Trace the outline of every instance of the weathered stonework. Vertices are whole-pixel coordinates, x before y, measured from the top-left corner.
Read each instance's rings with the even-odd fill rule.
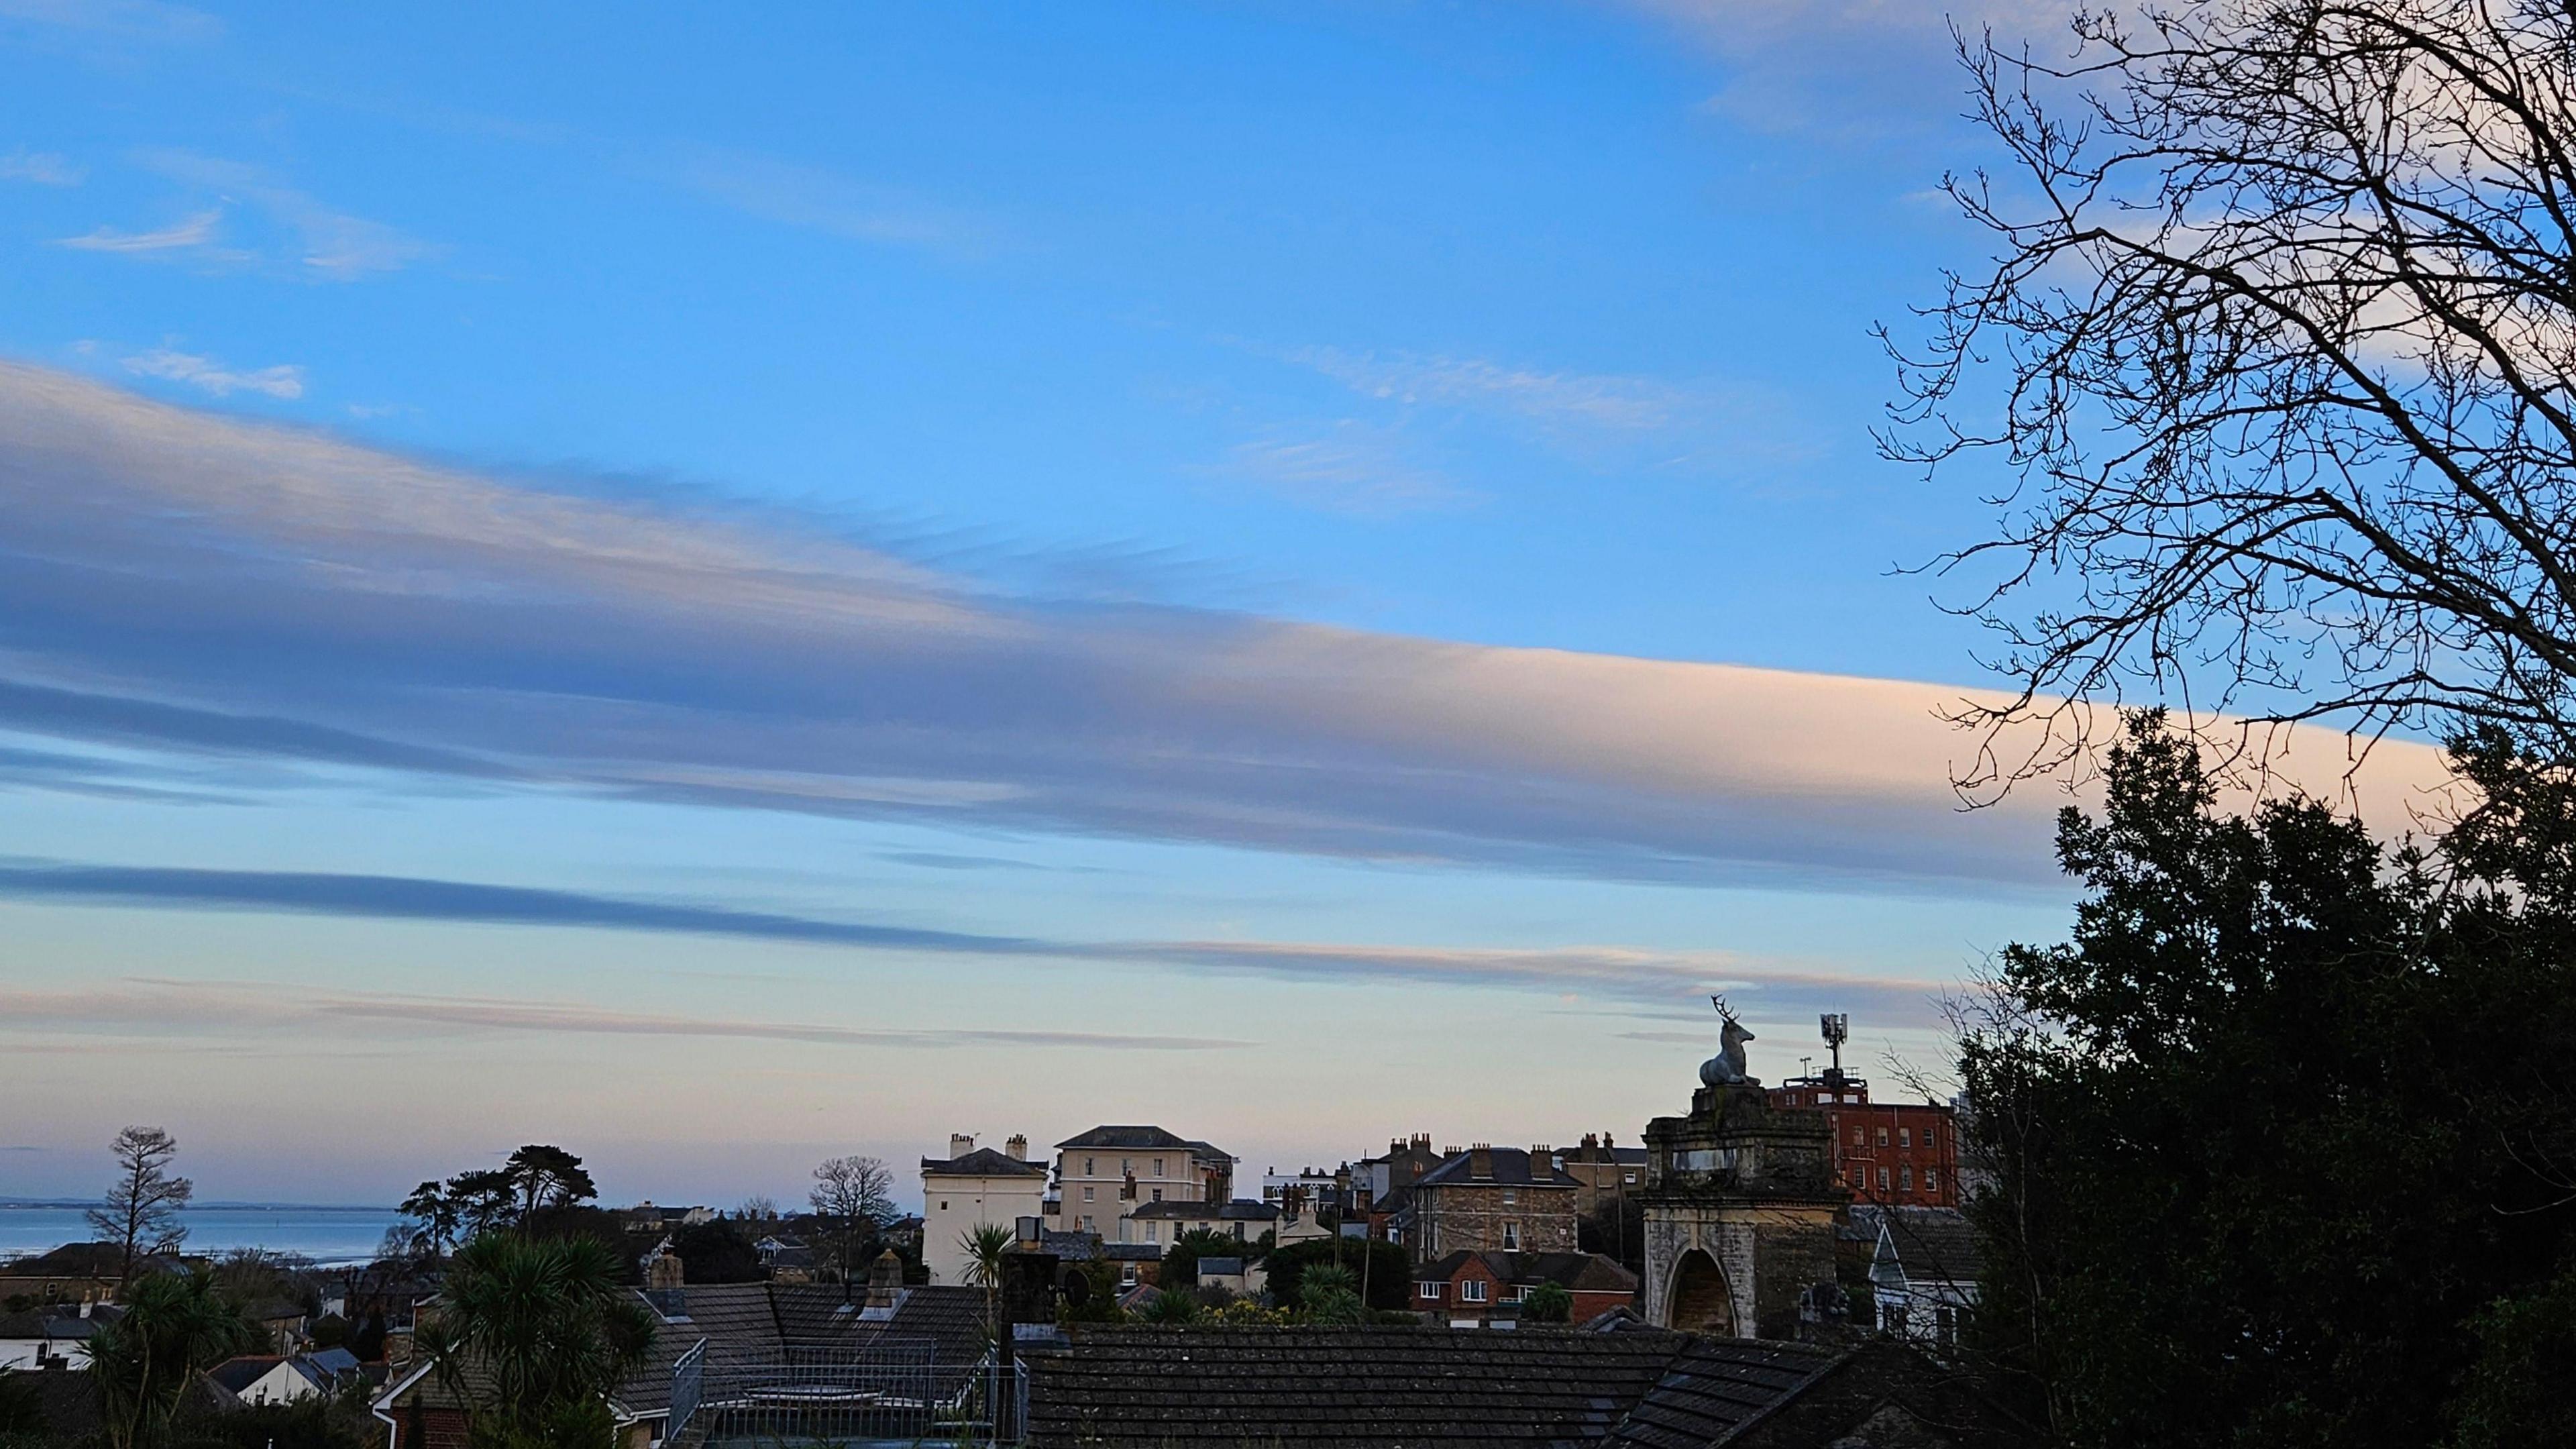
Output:
[[[1771,1105],[1758,1081],[1701,1086],[1688,1116],[1656,1118],[1646,1129],[1647,1179],[1639,1195],[1645,1230],[1644,1312],[1652,1324],[1731,1337],[1794,1338],[1800,1335],[1813,1287],[1834,1282],[1833,1219],[1849,1195],[1832,1183],[1830,1130],[1825,1112]]]

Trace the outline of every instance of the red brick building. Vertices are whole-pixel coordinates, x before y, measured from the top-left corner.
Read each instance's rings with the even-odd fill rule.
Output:
[[[1606,1256],[1575,1252],[1498,1252],[1462,1250],[1417,1267],[1411,1308],[1454,1326],[1482,1326],[1497,1320],[1516,1320],[1529,1293],[1550,1282],[1567,1290],[1573,1301],[1569,1321],[1577,1325],[1613,1308],[1633,1307],[1638,1283],[1636,1275]]]
[[[1837,1183],[1853,1192],[1857,1201],[1887,1205],[1954,1208],[1960,1205],[1955,1114],[1951,1107],[1924,1103],[1871,1103],[1867,1081],[1832,1068],[1817,1076],[1795,1079],[1768,1090],[1774,1106],[1822,1109],[1827,1113],[1834,1141],[1833,1163]]]

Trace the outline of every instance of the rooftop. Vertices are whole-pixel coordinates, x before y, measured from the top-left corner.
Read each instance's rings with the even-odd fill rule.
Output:
[[[1581,1182],[1546,1162],[1543,1176],[1533,1176],[1533,1156],[1524,1148],[1480,1148],[1453,1156],[1418,1180],[1417,1187],[1484,1185],[1559,1187],[1581,1187]],[[1486,1158],[1484,1175],[1476,1172],[1478,1157]]]
[[[1669,1332],[1590,1333],[1389,1327],[1170,1330],[1121,1326],[1073,1329],[1069,1350],[1031,1359],[1030,1438],[1037,1449],[1077,1445],[1411,1445],[1439,1439],[1491,1445],[1576,1446],[1623,1441],[1652,1447],[1675,1443],[1662,1426],[1690,1426],[1702,1446],[1782,1400],[1834,1361],[1824,1352],[1798,1345],[1704,1340]]]
[[[1011,1176],[1042,1178],[1048,1173],[1044,1165],[1015,1158],[991,1148],[979,1148],[962,1156],[951,1159],[921,1158],[921,1171],[927,1175],[998,1177]]]
[[[1234,1159],[1228,1154],[1204,1141],[1181,1138],[1165,1129],[1150,1125],[1101,1125],[1056,1144],[1058,1150],[1091,1148],[1118,1151],[1187,1150],[1194,1156],[1231,1163]]]

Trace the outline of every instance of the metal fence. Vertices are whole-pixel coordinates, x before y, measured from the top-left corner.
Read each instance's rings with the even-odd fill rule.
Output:
[[[1026,1381],[1022,1365],[939,1363],[926,1345],[884,1344],[860,1353],[792,1350],[775,1361],[707,1361],[700,1344],[675,1364],[667,1442],[714,1449],[828,1449],[871,1444],[1015,1445],[1025,1435]]]

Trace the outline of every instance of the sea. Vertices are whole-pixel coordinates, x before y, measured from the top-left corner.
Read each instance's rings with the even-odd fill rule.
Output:
[[[399,1215],[390,1207],[359,1207],[261,1203],[219,1203],[184,1208],[178,1218],[188,1229],[185,1252],[212,1255],[238,1248],[256,1248],[303,1255],[325,1266],[364,1262],[373,1258],[387,1228],[398,1222]],[[97,1236],[83,1219],[87,1203],[0,1201],[0,1262],[45,1252],[65,1243],[91,1240]]]

